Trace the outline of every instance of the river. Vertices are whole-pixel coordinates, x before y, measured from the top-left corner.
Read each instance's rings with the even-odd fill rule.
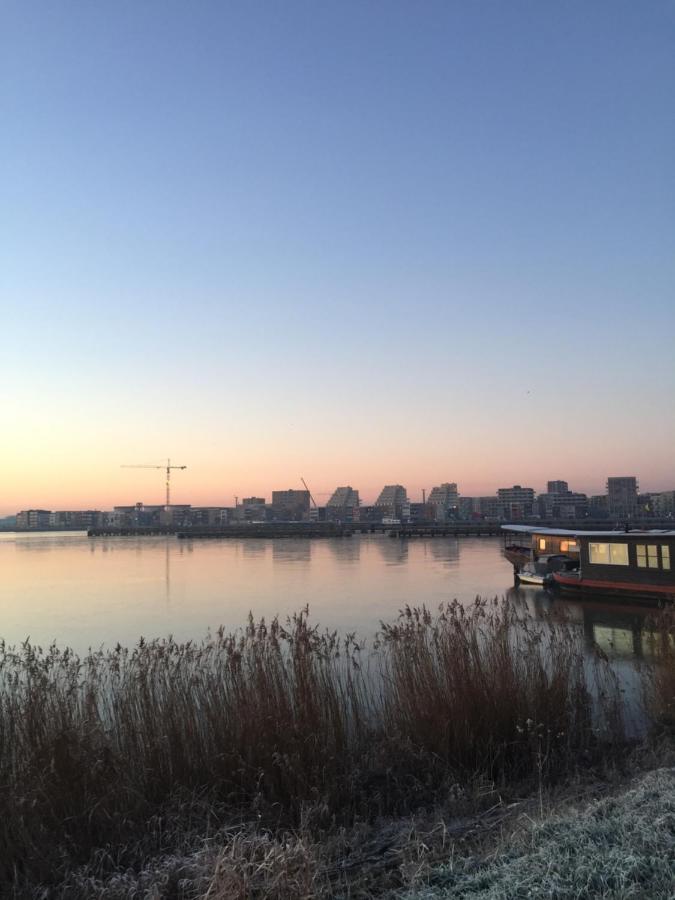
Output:
[[[554,605],[566,611],[571,621],[583,629],[587,646],[594,642],[619,661],[650,654],[642,629],[646,610],[596,601],[566,601],[534,587],[513,588],[512,566],[502,557],[499,538],[439,538],[400,540],[378,535],[333,539],[239,539],[180,541],[172,537],[89,538],[83,533],[6,533],[0,535],[0,636],[11,645],[29,639],[44,646],[53,641],[83,653],[89,647],[125,645],[170,634],[180,640],[198,640],[222,624],[228,631],[244,624],[250,610],[256,618],[288,615],[308,605],[313,623],[371,637],[381,621],[391,621],[405,604],[435,607],[454,598],[467,605],[478,595],[490,597],[508,595],[537,615]]]

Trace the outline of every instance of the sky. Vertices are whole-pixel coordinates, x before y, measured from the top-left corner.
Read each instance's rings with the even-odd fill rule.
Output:
[[[174,475],[173,501],[230,506],[239,497],[308,484],[319,499],[339,484],[351,484],[372,501],[384,483],[403,483],[412,499],[439,482],[457,481],[463,495],[484,494],[514,482],[542,489],[549,478],[565,478],[576,489],[601,493],[607,475],[638,474],[643,490],[675,489],[675,1],[560,0],[265,2],[44,2],[0,1],[0,515],[22,508],[108,508],[114,504],[163,502],[163,473],[120,466],[172,460],[189,468]]]

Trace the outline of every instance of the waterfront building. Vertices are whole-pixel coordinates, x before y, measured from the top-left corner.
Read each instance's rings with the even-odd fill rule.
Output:
[[[303,490],[287,489],[289,490],[273,491],[272,496],[272,512],[275,519],[279,521],[299,521],[308,520],[310,507],[310,494],[308,490]]]
[[[432,488],[428,498],[428,503],[433,509],[433,518],[439,522],[444,522],[450,519],[457,518],[459,514],[459,495],[456,483],[444,483],[439,486]]]
[[[568,482],[561,480],[551,480],[547,482],[547,494],[564,494],[568,493],[569,489]]]
[[[607,479],[608,510],[610,517],[619,519],[632,517],[636,514],[638,507],[638,479],[634,476],[614,476]]]
[[[159,524],[164,526],[175,527],[183,527],[190,524],[190,519],[191,505],[187,504],[171,504],[170,506],[162,508],[159,514]]]
[[[497,497],[501,506],[501,513],[504,518],[508,520],[515,521],[532,516],[534,512],[535,491],[531,488],[517,485],[507,488],[500,488],[497,492]]]
[[[102,524],[103,514],[100,510],[71,510],[67,511],[52,511],[49,515],[49,528],[78,529],[85,530],[89,528],[96,527]]]
[[[325,506],[340,509],[359,507],[359,492],[350,486],[337,487]]]
[[[359,492],[350,486],[337,487],[326,504],[324,515],[326,519],[331,521],[350,522],[355,520],[355,512],[359,507]],[[320,511],[311,510],[312,513],[317,513],[317,516],[320,520]]]
[[[239,522],[254,522],[259,523],[266,522],[271,515],[271,509],[267,506],[265,498],[252,496],[244,498],[240,504],[238,504],[232,512],[232,517]]]
[[[189,510],[189,524],[193,526],[207,526],[216,527],[228,523],[231,510],[225,507],[191,507]]]
[[[28,510],[23,510],[17,513],[16,520],[16,527],[19,529],[24,529],[39,530],[49,528],[50,524],[50,511],[39,509],[32,509]]]
[[[382,518],[392,518],[401,519],[403,515],[404,506],[408,504],[408,499],[405,487],[398,485],[387,485],[383,488],[374,505],[380,511]]]
[[[115,506],[112,512],[107,515],[108,520],[106,524],[109,524],[116,527],[135,527],[157,525],[160,523],[160,513],[166,508],[161,505],[153,505],[147,506],[140,501],[134,505],[128,506]]]

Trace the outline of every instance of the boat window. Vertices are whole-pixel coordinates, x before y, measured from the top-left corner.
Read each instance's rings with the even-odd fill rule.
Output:
[[[539,550],[546,550],[546,539],[544,538],[540,538],[538,544],[539,542]]]
[[[646,545],[640,544],[636,544],[637,563],[638,567],[643,568],[647,567],[647,562]]]
[[[659,568],[658,559],[658,552],[657,545],[647,545],[648,568]]]
[[[609,564],[609,545],[602,543],[589,543],[589,561],[593,564]]]
[[[627,543],[597,543],[591,542],[589,545],[589,560],[591,564],[620,565],[629,565]]]
[[[575,552],[579,549],[576,541],[570,540],[564,540],[560,542],[560,553]]]
[[[662,567],[665,571],[670,569],[670,549],[668,545],[661,545],[661,553]]]
[[[610,553],[610,563],[613,565],[629,565],[628,550],[628,545],[624,543],[609,543]]]

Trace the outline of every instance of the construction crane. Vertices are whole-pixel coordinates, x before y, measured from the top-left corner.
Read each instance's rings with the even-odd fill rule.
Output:
[[[312,494],[305,481],[302,477],[302,475],[300,480],[301,480],[305,488],[309,495],[309,497],[314,508],[315,509],[317,509],[317,505]]]
[[[170,480],[171,470],[175,469],[180,470],[185,470],[187,466],[172,465],[170,459],[167,459],[166,466],[162,465],[127,465],[123,464],[121,468],[141,468],[148,469],[165,470],[166,474],[166,509],[168,510],[170,506]]]

